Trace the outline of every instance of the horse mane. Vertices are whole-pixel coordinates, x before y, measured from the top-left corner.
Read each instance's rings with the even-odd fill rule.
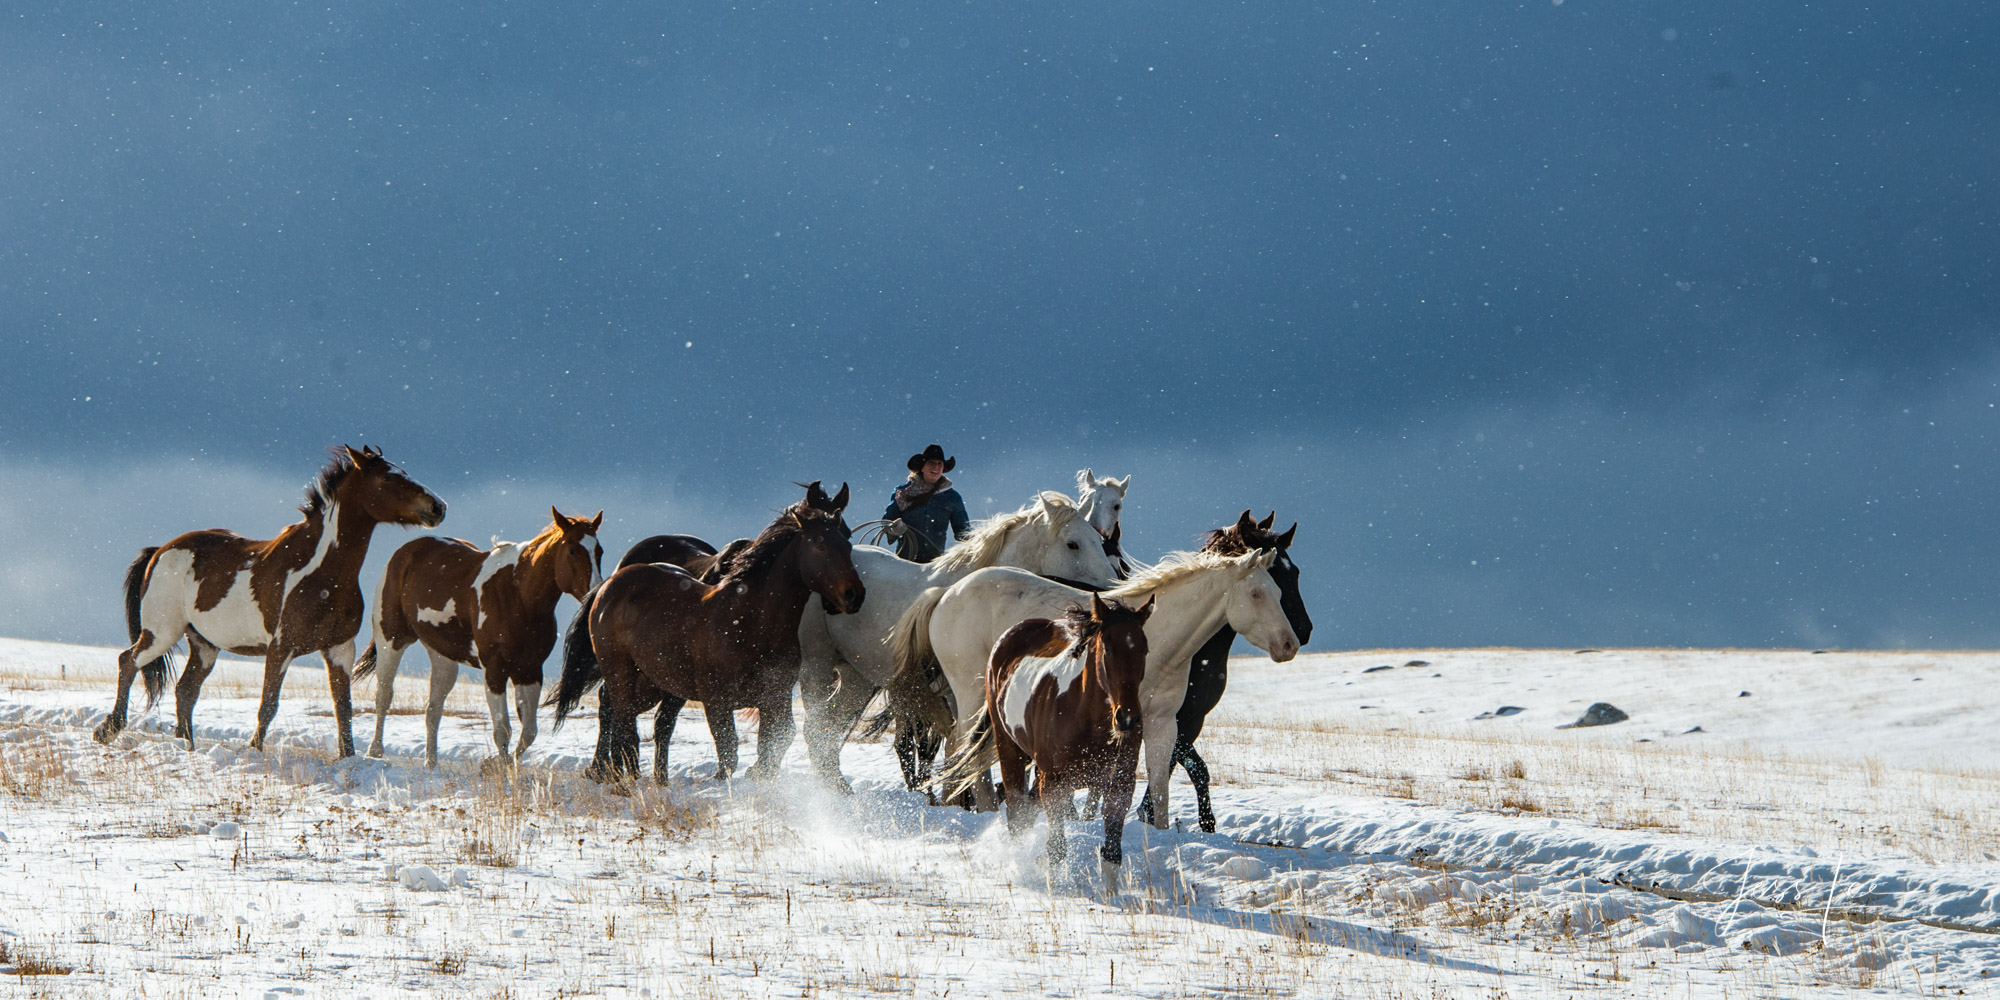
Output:
[[[1239,526],[1233,524],[1223,528],[1212,529],[1199,535],[1200,551],[1211,552],[1227,556],[1240,556],[1254,549],[1268,549],[1276,547],[1276,536],[1267,530],[1259,529],[1256,535],[1247,537],[1239,531]]]
[[[1069,640],[1068,650],[1075,650],[1086,645],[1099,636],[1105,626],[1144,619],[1138,610],[1116,600],[1104,600],[1106,616],[1103,620],[1096,619],[1087,605],[1073,605],[1065,609],[1056,624]]]
[[[1201,572],[1230,564],[1234,557],[1223,553],[1202,550],[1194,552],[1178,551],[1168,553],[1157,563],[1140,571],[1117,586],[1102,592],[1101,597],[1108,599],[1134,600],[1178,583]]]
[[[1064,507],[1077,508],[1077,503],[1066,495],[1050,491],[1039,494],[1038,500],[1015,511],[1000,513],[978,522],[969,536],[931,563],[947,571],[973,570],[993,565],[1013,531],[1037,519],[1047,523],[1042,507],[1044,503],[1051,509]]]
[[[303,502],[298,507],[299,512],[309,518],[323,515],[332,501],[333,494],[348,475],[355,471],[356,467],[347,448],[336,446],[330,449],[330,461],[307,485]]]
[[[801,533],[806,522],[816,521],[835,522],[839,515],[813,507],[803,500],[787,507],[734,557],[714,586],[761,577],[769,572],[772,565],[786,548]]]

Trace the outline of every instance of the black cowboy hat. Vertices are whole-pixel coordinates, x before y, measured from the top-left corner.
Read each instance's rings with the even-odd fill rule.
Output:
[[[929,461],[941,461],[944,465],[944,472],[949,473],[955,466],[955,456],[947,458],[939,444],[932,443],[922,452],[911,456],[906,463],[908,469],[912,472],[919,472],[923,465]]]

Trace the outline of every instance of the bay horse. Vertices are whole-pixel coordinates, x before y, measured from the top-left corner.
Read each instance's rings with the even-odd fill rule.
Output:
[[[1140,700],[1145,721],[1144,749],[1150,792],[1156,805],[1155,826],[1163,825],[1178,711],[1187,693],[1190,657],[1225,621],[1280,663],[1295,656],[1299,643],[1278,606],[1276,585],[1267,571],[1276,556],[1275,550],[1258,550],[1231,557],[1212,552],[1173,553],[1102,595],[1129,603],[1156,594],[1160,607],[1145,626],[1150,645]],[[898,622],[891,637],[897,670],[891,693],[908,710],[914,705],[934,727],[954,733],[953,745],[962,745],[973,713],[984,703],[984,670],[988,652],[1007,627],[1032,617],[1054,618],[1090,593],[1010,568],[980,569],[948,588],[928,590]],[[955,713],[930,689],[926,674],[934,666],[943,671],[956,707]],[[981,783],[973,789],[981,807],[990,807],[991,791]]]
[[[189,660],[176,685],[177,717],[174,735],[193,744],[192,712],[220,649],[266,660],[258,720],[250,748],[261,750],[277,708],[286,667],[297,657],[318,650],[326,662],[338,731],[338,756],[353,755],[349,670],[364,608],[358,578],[375,526],[384,523],[434,527],[443,520],[447,505],[368,445],[359,451],[341,445],[307,490],[299,520],[268,540],[253,540],[220,528],[191,532],[141,552],[127,570],[124,587],[129,648],[120,653],[116,703],[93,737],[106,744],[125,728],[130,687],[135,675],[144,675],[149,710],[163,692],[172,668],[166,656],[183,636],[189,643]]]
[[[372,640],[357,662],[356,678],[377,673],[375,733],[368,755],[383,756],[383,732],[402,655],[414,642],[423,644],[431,663],[426,721],[425,761],[436,767],[438,730],[446,697],[455,685],[461,663],[483,670],[493,738],[501,762],[518,761],[537,736],[536,711],[542,686],[542,668],[559,635],[554,608],[564,593],[581,601],[601,580],[602,549],[597,537],[603,515],[572,519],[551,507],[552,522],[526,543],[497,542],[487,551],[461,539],[426,536],[400,546],[386,567],[374,603]],[[506,695],[511,682],[522,729],[519,746],[509,753],[511,732]]]
[[[1148,649],[1145,623],[1157,605],[1157,595],[1135,610],[1090,595],[1089,610],[1071,607],[1060,621],[1034,617],[1011,626],[995,643],[986,667],[984,703],[974,718],[974,737],[941,776],[953,798],[975,783],[983,784],[994,761],[999,764],[1009,830],[1019,833],[1033,821],[1027,805],[1026,768],[1034,765],[1036,793],[1049,825],[1046,855],[1051,875],[1068,854],[1064,822],[1072,816],[1073,790],[1086,789],[1103,802],[1102,874],[1107,891],[1116,888],[1122,859],[1122,831],[1131,800],[1144,722],[1139,705]]]
[[[774,774],[794,736],[790,701],[798,672],[798,619],[815,592],[844,614],[861,608],[866,590],[851,561],[851,544],[841,530],[840,515],[850,495],[845,483],[827,511],[802,501],[787,508],[728,567],[714,584],[705,585],[681,567],[663,563],[634,564],[618,570],[593,593],[588,607],[572,622],[561,680],[552,700],[559,726],[589,687],[601,680],[598,750],[586,774],[596,780],[619,780],[638,773],[637,713],[657,700],[655,775],[664,780],[672,730],[683,703],[701,701],[716,739],[719,778],[729,775],[737,763],[734,709],[753,706],[759,713],[758,759],[750,773],[758,778]],[[575,641],[579,623],[586,629],[587,641]]]
[[[1179,710],[1173,761],[1185,770],[1195,790],[1200,828],[1212,834],[1217,826],[1210,795],[1210,777],[1205,762],[1192,745],[1202,732],[1205,719],[1217,704],[1226,688],[1229,653],[1237,633],[1227,622],[1196,652],[1190,665],[1187,693]],[[1268,571],[1280,592],[1279,604],[1301,647],[1310,640],[1313,625],[1298,588],[1300,572],[1288,553],[1298,527],[1296,523],[1284,533],[1272,534],[1275,511],[1261,521],[1253,521],[1247,508],[1235,524],[1205,533],[1200,550],[1233,556],[1252,550],[1275,550],[1277,554]],[[1153,821],[1150,789],[1137,808],[1140,820]]]
[[[838,788],[846,787],[839,766],[839,751],[869,702],[895,676],[895,666],[884,640],[906,609],[929,588],[946,586],[986,566],[1015,566],[1043,576],[1057,577],[1099,588],[1115,585],[1119,575],[1093,527],[1084,518],[1081,506],[1060,493],[1044,492],[1024,507],[979,521],[967,538],[930,563],[914,563],[878,546],[855,545],[852,558],[871,597],[857,615],[831,615],[809,608],[801,619],[801,691],[806,708],[806,748],[818,774]],[[919,762],[927,764],[932,752],[920,752],[916,731],[906,726],[898,735],[896,749],[908,786],[917,787]]]

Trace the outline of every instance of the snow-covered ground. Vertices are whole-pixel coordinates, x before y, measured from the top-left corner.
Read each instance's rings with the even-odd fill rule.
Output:
[[[1074,824],[1072,863],[1052,878],[1037,866],[1043,834],[1012,840],[996,817],[931,807],[901,789],[886,745],[851,744],[843,761],[857,793],[836,796],[811,779],[797,744],[779,781],[714,783],[706,726],[691,712],[676,732],[671,785],[619,797],[579,778],[596,729],[589,714],[540,740],[518,773],[480,768],[491,751],[476,672],[461,680],[443,735],[444,767],[422,768],[421,681],[406,681],[389,724],[389,759],[331,762],[324,676],[314,663],[294,667],[271,753],[248,752],[257,666],[225,660],[198,711],[194,754],[163,738],[165,705],[106,749],[88,736],[110,699],[111,650],[0,640],[0,989],[67,997],[1078,995],[1428,997],[2000,995],[2000,739],[1995,654],[1462,650],[1308,654],[1285,666],[1245,658],[1201,746],[1216,776],[1218,834],[1127,825],[1127,884],[1117,893],[1097,883],[1094,822]],[[1599,700],[1631,714],[1616,726],[1557,730]],[[1192,816],[1187,784],[1176,781],[1174,815]],[[364,745],[373,715],[355,719]]]

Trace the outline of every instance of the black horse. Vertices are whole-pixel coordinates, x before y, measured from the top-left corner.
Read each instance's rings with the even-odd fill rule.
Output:
[[[1177,717],[1177,735],[1172,762],[1184,768],[1195,789],[1201,830],[1213,833],[1216,825],[1210,798],[1210,777],[1206,764],[1194,748],[1208,714],[1218,703],[1226,687],[1229,652],[1237,634],[1227,623],[1193,656],[1187,694]],[[1275,513],[1256,523],[1246,509],[1234,526],[1209,532],[1201,549],[1234,556],[1254,549],[1276,549],[1279,553],[1268,571],[1281,592],[1280,605],[1302,647],[1309,640],[1313,625],[1298,589],[1300,572],[1287,553],[1297,529],[1296,523],[1283,534],[1271,534]],[[1142,822],[1152,822],[1152,805],[1149,791],[1137,807],[1137,815]]]

